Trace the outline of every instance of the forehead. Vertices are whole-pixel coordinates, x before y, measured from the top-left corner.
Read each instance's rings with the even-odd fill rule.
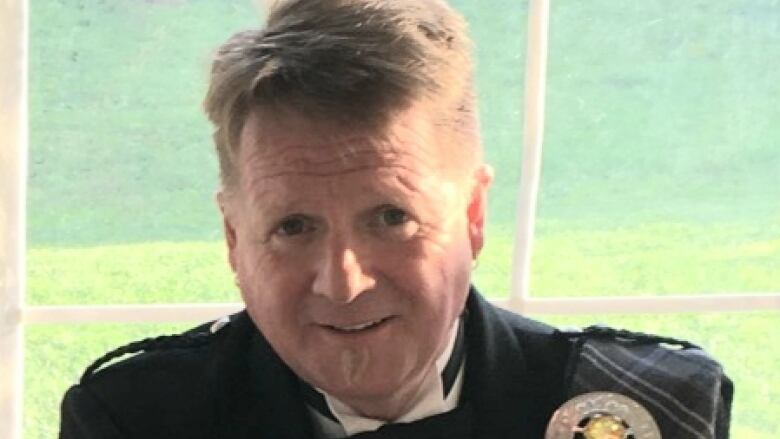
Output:
[[[436,140],[434,129],[424,112],[412,110],[400,114],[381,128],[367,128],[342,122],[312,119],[290,112],[280,113],[261,109],[251,112],[241,132],[238,164],[242,185],[257,183],[253,180],[283,176],[324,176],[349,172],[399,166],[407,168],[411,172],[429,172],[438,170],[444,166],[443,154]]]

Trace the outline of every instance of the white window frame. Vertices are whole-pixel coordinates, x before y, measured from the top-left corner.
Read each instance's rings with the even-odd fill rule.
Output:
[[[27,107],[27,28],[28,6],[26,1],[0,2],[0,78],[0,203],[0,339],[0,438],[22,439],[23,341],[24,325],[41,323],[93,323],[98,322],[131,323],[204,321],[242,309],[241,303],[94,306],[27,306],[24,302],[26,266],[25,215],[28,140]],[[780,310],[780,293],[724,294],[700,296],[552,298],[534,298],[528,293],[537,199],[541,170],[544,126],[546,74],[550,0],[529,0],[522,173],[514,248],[512,288],[509,299],[493,301],[499,305],[524,314],[602,314],[606,311],[613,313],[727,312],[737,311]],[[264,0],[254,0],[261,6]]]
[[[27,50],[26,46],[27,36],[27,2],[6,1],[0,3],[0,323],[0,438],[16,439],[21,438],[22,420],[23,326],[22,319],[25,285],[25,223],[27,127]]]

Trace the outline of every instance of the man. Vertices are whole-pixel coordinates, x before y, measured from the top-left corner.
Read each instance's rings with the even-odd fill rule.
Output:
[[[491,307],[470,285],[470,272],[483,246],[486,196],[493,172],[482,160],[468,40],[462,19],[440,0],[289,0],[274,6],[264,29],[239,33],[225,43],[215,57],[205,108],[214,126],[222,183],[217,199],[223,216],[229,261],[247,311],[185,334],[131,344],[97,361],[64,399],[61,438],[276,438],[405,437],[541,438],[555,409],[569,397],[570,356],[576,349],[570,338],[548,327]],[[92,373],[110,358],[138,351],[147,352]]]

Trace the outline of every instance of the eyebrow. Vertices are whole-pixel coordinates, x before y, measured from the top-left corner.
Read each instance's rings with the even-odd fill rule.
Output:
[[[244,179],[244,186],[245,192],[251,195],[250,200],[251,204],[263,208],[269,204],[264,200],[261,202],[260,198],[270,193],[279,192],[280,186],[283,190],[292,189],[290,194],[295,195],[294,182],[295,177],[312,177],[316,178],[337,175],[345,175],[357,172],[374,170],[378,182],[372,192],[386,196],[394,203],[401,203],[400,197],[391,190],[397,188],[408,194],[423,194],[424,190],[409,177],[398,172],[390,172],[390,170],[400,169],[416,175],[421,175],[419,171],[411,167],[396,163],[391,165],[370,165],[356,166],[345,170],[316,172],[298,171],[282,171],[275,174],[256,176],[250,179]],[[270,187],[266,182],[286,177],[292,180],[291,184],[276,182],[277,187]]]

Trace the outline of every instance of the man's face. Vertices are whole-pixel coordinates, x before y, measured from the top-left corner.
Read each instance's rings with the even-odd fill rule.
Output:
[[[436,144],[436,136],[423,111],[413,108],[397,116],[381,133],[318,122],[290,114],[281,115],[259,110],[249,116],[241,134],[239,187],[229,195],[219,194],[224,215],[230,262],[237,275],[250,316],[286,364],[306,381],[345,401],[380,399],[421,381],[445,346],[450,328],[461,313],[468,290],[472,260],[481,248],[484,193],[490,175],[452,169],[451,154]]]

